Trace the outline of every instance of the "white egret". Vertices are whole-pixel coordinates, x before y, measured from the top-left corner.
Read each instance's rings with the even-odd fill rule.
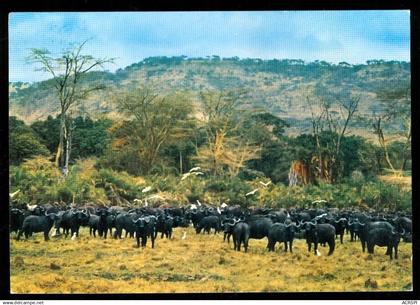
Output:
[[[254,191],[249,192],[246,194],[244,195],[247,196],[253,195],[260,189],[258,188],[256,189],[252,190]]]
[[[324,203],[328,202],[325,200],[316,200],[311,203],[313,204]]]
[[[37,204],[33,205],[31,205],[27,204],[27,207],[29,211],[34,211],[37,206]]]
[[[265,183],[261,181],[259,183],[265,187],[268,187],[269,184],[271,184],[271,181],[269,181],[266,183]]]
[[[181,179],[181,181],[184,180],[192,174],[190,173],[187,173],[183,174],[183,175]]]
[[[149,191],[153,188],[150,186],[147,187],[142,190],[142,193],[150,192]]]
[[[13,193],[9,193],[9,196],[11,199],[17,195],[20,191],[21,190],[17,190],[17,191]]]

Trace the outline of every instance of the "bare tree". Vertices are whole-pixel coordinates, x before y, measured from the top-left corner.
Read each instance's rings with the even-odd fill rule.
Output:
[[[80,102],[86,99],[90,93],[104,88],[103,84],[95,84],[90,86],[82,83],[83,77],[90,71],[98,67],[103,68],[103,64],[113,62],[113,59],[105,58],[101,59],[95,58],[90,55],[82,55],[82,50],[87,41],[82,42],[82,43],[62,52],[61,56],[55,58],[47,49],[31,49],[31,53],[28,59],[32,63],[38,65],[37,71],[44,71],[50,74],[53,78],[53,85],[58,98],[60,113],[60,124],[59,143],[56,154],[55,160],[56,166],[61,168],[64,175],[68,174],[68,163],[70,158],[72,127],[66,123],[69,111],[74,108]]]
[[[314,96],[312,100],[307,96],[307,105],[311,111],[312,133],[315,139],[317,156],[312,159],[317,164],[316,169],[319,178],[328,182],[332,182],[336,180],[340,174],[341,170],[341,145],[343,137],[347,134],[349,125],[357,110],[360,100],[360,96],[355,96],[346,92],[341,92],[341,94],[332,94],[328,95],[328,91]],[[326,141],[322,141],[326,136],[330,138]]]

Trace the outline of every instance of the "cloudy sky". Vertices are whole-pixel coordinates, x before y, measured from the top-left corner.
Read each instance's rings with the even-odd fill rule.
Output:
[[[121,68],[151,56],[175,56],[204,57],[210,55],[229,57],[273,59],[302,59],[306,61],[323,60],[334,63],[345,61],[351,63],[364,63],[370,59],[377,59],[410,61],[410,20],[409,11],[295,11],[261,12],[155,12],[141,13],[137,12],[105,13],[10,13],[9,18],[9,80],[31,82],[49,78],[47,74],[38,71],[24,60],[32,48],[45,48],[57,55],[72,43],[90,39],[84,49],[86,54],[90,54],[96,57],[117,57],[115,64],[105,67],[111,71]]]

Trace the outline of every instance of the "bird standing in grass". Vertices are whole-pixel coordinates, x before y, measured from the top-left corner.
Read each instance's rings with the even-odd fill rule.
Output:
[[[183,236],[180,238],[183,240],[187,239],[186,238],[186,231],[183,231]]]
[[[72,241],[73,239],[73,241],[77,239],[77,234],[75,231],[71,239]]]

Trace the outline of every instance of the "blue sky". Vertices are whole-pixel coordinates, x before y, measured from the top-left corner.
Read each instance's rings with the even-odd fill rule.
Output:
[[[323,60],[334,63],[345,61],[351,63],[363,63],[370,59],[401,60],[410,61],[410,18],[409,11],[397,11],[289,11],[267,12],[146,12],[94,13],[10,13],[9,18],[9,80],[31,82],[49,78],[47,74],[35,70],[34,66],[27,63],[25,59],[29,54],[31,48],[45,48],[57,55],[72,43],[90,39],[84,49],[86,54],[90,54],[96,57],[116,57],[115,64],[105,67],[111,72],[151,56],[174,56],[185,55],[191,57],[214,55],[229,57],[273,59],[302,59],[306,61]]]

